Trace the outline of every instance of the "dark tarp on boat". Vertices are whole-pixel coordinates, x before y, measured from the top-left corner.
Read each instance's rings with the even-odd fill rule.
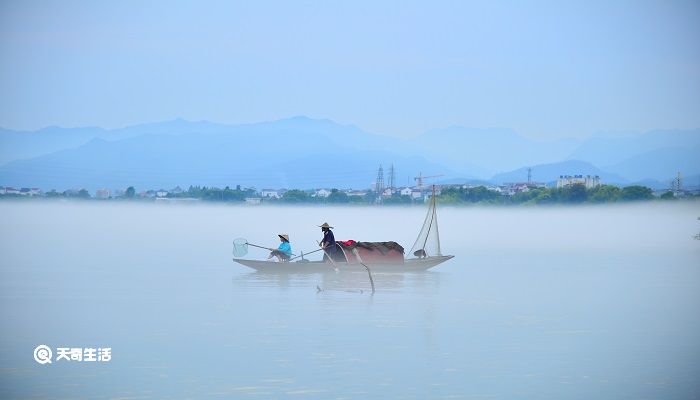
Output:
[[[353,263],[361,262],[370,263],[404,263],[404,248],[397,243],[392,241],[384,242],[357,242],[352,239],[347,241],[336,241],[336,242],[345,255],[348,262]],[[359,254],[360,259],[357,258],[355,251]]]

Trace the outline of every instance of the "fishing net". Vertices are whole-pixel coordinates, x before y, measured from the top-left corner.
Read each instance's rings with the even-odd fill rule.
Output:
[[[430,256],[441,256],[439,237],[435,199],[434,195],[431,200],[429,209],[420,232],[416,240],[409,253],[409,256],[421,257]]]
[[[246,239],[242,238],[238,238],[233,241],[233,252],[234,256],[239,257],[245,256],[248,252],[248,243]]]

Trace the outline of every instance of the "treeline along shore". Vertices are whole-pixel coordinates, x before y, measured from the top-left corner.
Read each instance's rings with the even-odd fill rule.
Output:
[[[255,205],[260,204],[334,204],[357,205],[401,205],[424,204],[434,193],[427,188],[419,193],[403,194],[399,191],[391,192],[362,191],[342,190],[337,189],[309,190],[296,189],[275,191],[269,190],[259,191],[253,188],[229,187],[221,188],[201,186],[191,186],[186,190],[151,190],[139,192],[133,187],[114,192],[102,190],[91,193],[85,189],[72,189],[61,192],[54,190],[43,192],[37,189],[6,190],[0,192],[0,199],[73,199],[103,201],[207,202],[234,203]],[[438,203],[449,205],[528,205],[606,203],[645,201],[670,201],[682,199],[691,200],[700,198],[698,193],[671,190],[655,192],[650,188],[638,185],[622,187],[611,185],[600,185],[589,189],[581,183],[559,188],[551,188],[538,186],[522,187],[516,192],[504,192],[483,186],[454,185],[437,187],[435,193]]]

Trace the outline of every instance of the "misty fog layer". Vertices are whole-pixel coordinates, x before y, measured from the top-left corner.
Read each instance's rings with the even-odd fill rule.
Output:
[[[262,246],[277,247],[279,234],[289,234],[294,252],[316,250],[323,221],[333,225],[336,240],[395,241],[410,249],[427,211],[422,207],[264,207],[36,201],[1,204],[0,317],[4,323],[0,340],[0,397],[36,397],[71,398],[78,392],[90,397],[162,397],[359,398],[687,398],[698,393],[700,365],[700,241],[692,239],[700,230],[698,203],[645,204],[578,207],[510,207],[438,208],[442,252],[456,257],[425,273],[375,274],[376,294],[370,296],[367,275],[329,271],[317,274],[261,274],[232,262],[232,240],[241,237]],[[113,360],[99,365],[61,361],[39,366],[31,355],[39,343],[55,347],[112,347]],[[265,259],[268,252],[251,248],[246,258]]]

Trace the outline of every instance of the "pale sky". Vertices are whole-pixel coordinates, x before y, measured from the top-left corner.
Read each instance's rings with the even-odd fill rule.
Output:
[[[511,128],[531,138],[584,137],[600,131],[642,131],[657,128],[700,128],[700,1],[588,1],[379,2],[263,1],[236,2],[172,1],[0,1],[0,126],[13,129],[36,129],[50,125],[115,127],[178,118],[229,123],[254,122],[303,115],[353,124],[372,132],[403,136],[455,125]]]

